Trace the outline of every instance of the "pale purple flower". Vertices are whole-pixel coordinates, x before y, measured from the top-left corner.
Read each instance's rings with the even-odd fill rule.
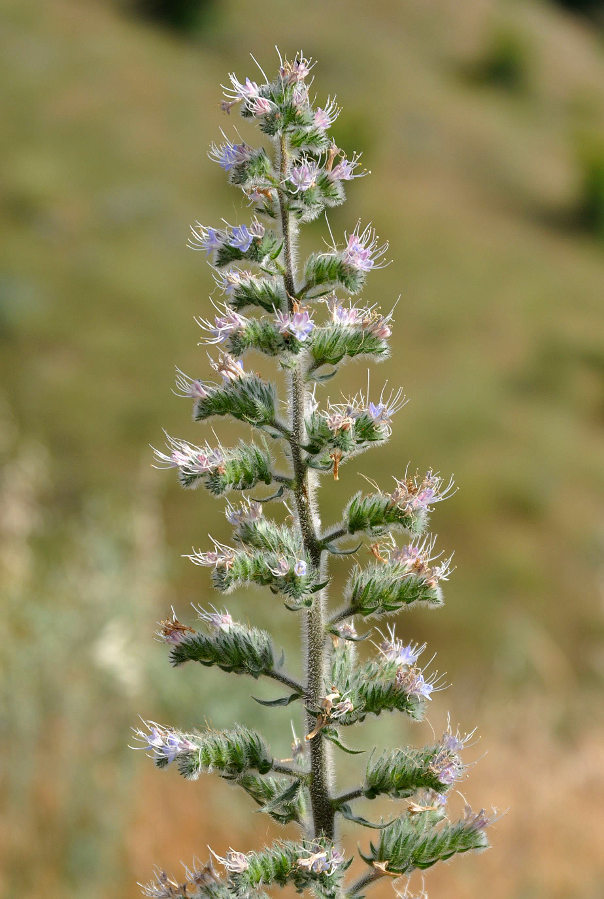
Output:
[[[248,229],[246,225],[242,225],[233,228],[228,242],[230,246],[240,250],[244,253],[248,250],[253,240],[253,236]]]
[[[249,865],[247,857],[244,853],[234,850],[230,848],[224,857],[219,856],[212,850],[210,850],[218,862],[225,867],[228,873],[233,874],[239,874],[243,873],[248,869]]]
[[[231,296],[242,284],[249,283],[253,276],[252,272],[248,270],[231,269],[225,272],[221,271],[215,271],[214,279],[217,285],[227,296]]]
[[[231,102],[249,101],[259,95],[259,90],[258,85],[247,77],[243,83],[238,80],[234,73],[229,73],[229,78],[231,82],[231,87],[222,85],[225,97]]]
[[[244,369],[242,359],[237,360],[228,353],[224,353],[220,355],[218,363],[211,361],[211,365],[214,370],[221,375],[225,383],[237,382],[246,376]]]
[[[190,226],[191,235],[187,242],[188,247],[197,251],[204,250],[208,255],[222,246],[225,240],[226,235],[223,231],[209,227],[205,227],[198,222]]]
[[[268,114],[275,108],[274,104],[268,99],[263,97],[257,97],[248,102],[247,106],[253,114],[258,117]]]
[[[410,667],[414,665],[426,647],[425,643],[421,645],[417,643],[404,644],[403,641],[395,636],[394,626],[390,626],[388,630],[388,638],[382,634],[383,640],[378,647],[385,659],[390,662],[393,662],[400,666]]]
[[[462,777],[465,767],[457,754],[447,749],[443,748],[432,761],[430,765],[431,772],[437,777],[441,784],[446,786],[450,786],[456,782]]]
[[[173,438],[166,434],[166,439],[169,452],[164,453],[154,448],[156,467],[161,468],[177,468],[185,474],[204,474],[208,473],[223,463],[222,453],[207,446],[201,447]]]
[[[143,749],[151,753],[152,757],[157,760],[165,758],[170,765],[179,755],[188,753],[196,750],[197,746],[185,736],[169,728],[162,727],[154,722],[143,722],[148,732],[141,729],[134,729],[135,739],[140,740],[144,745],[132,748]]]
[[[195,564],[202,567],[211,567],[215,569],[223,568],[227,569],[232,566],[235,555],[235,550],[214,540],[214,550],[206,552],[195,550],[190,554],[184,554],[183,557],[189,559]]]
[[[141,888],[143,895],[152,899],[174,899],[179,896],[182,892],[181,886],[162,869],[156,867],[155,872],[155,880],[147,884],[138,884]]]
[[[298,577],[304,577],[307,573],[307,565],[306,561],[302,560],[297,560],[294,566],[294,574]]]
[[[354,710],[354,706],[352,702],[349,698],[344,698],[335,705],[331,711],[330,717],[336,719],[350,713]]]
[[[290,571],[290,565],[284,557],[280,557],[277,561],[275,567],[268,569],[277,577],[284,577],[288,575]]]
[[[374,229],[368,224],[363,231],[360,231],[360,223],[358,223],[351,235],[346,234],[347,244],[342,256],[344,263],[357,270],[367,272],[375,268],[380,268],[387,264],[381,260],[389,246],[387,242],[380,246]]]
[[[264,236],[265,232],[265,226],[256,218],[254,218],[250,226],[249,231],[252,237],[260,239]]]
[[[419,480],[418,475],[411,477],[405,476],[403,480],[394,479],[397,485],[390,498],[392,503],[405,510],[424,512],[429,511],[430,506],[447,498],[454,492],[454,482],[452,477],[444,487],[444,479],[430,469],[423,479]]]
[[[459,752],[468,745],[474,745],[469,742],[473,739],[476,733],[476,728],[467,733],[463,734],[457,729],[454,733],[449,718],[447,728],[441,739],[442,747],[452,752]]]
[[[233,627],[233,620],[231,616],[227,611],[221,612],[217,610],[212,606],[213,612],[208,612],[200,607],[195,607],[199,618],[214,630],[227,632]]]
[[[317,875],[324,874],[331,875],[344,861],[345,857],[341,850],[331,849],[320,850],[305,857],[297,858],[297,864],[298,868]]]
[[[294,185],[297,191],[306,191],[314,185],[319,174],[320,170],[319,166],[312,162],[305,161],[291,167],[289,173],[289,179]]]
[[[484,809],[481,809],[478,813],[474,813],[470,806],[466,805],[464,812],[464,823],[467,829],[474,831],[484,830],[493,823],[496,818],[497,813],[494,809],[494,815],[489,817]]]
[[[298,82],[294,87],[292,95],[292,103],[299,108],[307,104],[308,100],[308,90],[306,85],[302,82]]]
[[[276,321],[279,331],[283,334],[289,334],[293,336],[300,342],[305,342],[313,331],[315,326],[313,321],[309,314],[308,310],[302,309],[290,314],[281,312],[276,312]]]
[[[226,517],[230,524],[236,527],[244,522],[253,522],[261,520],[263,513],[263,508],[261,503],[247,498],[239,507],[235,507],[229,504],[225,512]]]
[[[176,368],[177,375],[175,380],[176,388],[173,392],[177,395],[185,398],[198,399],[204,399],[211,395],[213,388],[209,387],[199,380],[191,378],[184,373],[180,369]]]
[[[361,323],[361,315],[362,311],[353,306],[346,307],[338,301],[337,297],[333,296],[327,301],[327,305],[332,317],[334,323],[346,326],[353,326]]]
[[[410,696],[431,700],[433,692],[444,688],[437,673],[432,675],[427,680],[423,673],[418,669],[414,667],[408,668],[404,666],[400,666],[397,671],[395,679],[395,686]]]
[[[238,144],[234,144],[227,140],[227,142],[219,145],[212,143],[209,150],[208,155],[211,160],[217,162],[225,171],[229,172],[236,166],[248,160],[252,154],[252,150],[244,143]]]
[[[332,409],[334,410],[323,414],[328,428],[334,435],[341,431],[350,429],[354,422],[354,418],[350,415],[337,409]]]
[[[413,575],[424,580],[428,586],[435,588],[440,581],[447,580],[451,572],[451,564],[453,556],[443,560],[437,565],[432,564],[443,556],[441,552],[433,556],[435,538],[427,537],[419,543],[412,543],[400,548],[394,549],[390,555],[391,563],[401,566],[407,575]]]
[[[350,159],[343,157],[328,173],[328,177],[333,181],[346,181],[361,177],[368,173],[364,171],[355,174],[355,170],[359,163],[360,156],[356,154]]]
[[[388,323],[388,318],[380,316],[375,322],[371,323],[367,329],[373,335],[381,339],[386,339],[390,337],[392,333],[392,331]]]
[[[315,126],[323,130],[329,129],[338,116],[340,111],[339,107],[335,104],[335,98],[328,97],[328,99],[324,108],[317,108],[314,114],[314,122]]]
[[[216,344],[224,342],[229,337],[233,334],[245,328],[249,323],[247,319],[227,306],[225,305],[223,314],[215,317],[213,323],[200,317],[196,317],[195,320],[199,327],[208,332],[211,336],[203,340],[208,344]]]
[[[307,59],[300,55],[292,62],[287,60],[283,61],[280,67],[280,75],[283,81],[288,84],[303,81],[308,75],[313,65],[310,59]]]

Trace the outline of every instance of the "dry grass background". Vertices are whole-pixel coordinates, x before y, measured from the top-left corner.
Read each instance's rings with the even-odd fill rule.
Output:
[[[602,36],[591,26],[544,2],[490,0],[371,3],[309,0],[300,11],[279,0],[217,3],[200,36],[188,42],[132,17],[111,0],[0,0],[2,100],[0,238],[0,390],[2,646],[0,885],[6,898],[133,897],[155,861],[172,868],[206,846],[260,844],[270,826],[228,787],[209,778],[193,785],[154,770],[124,745],[138,714],[189,726],[209,716],[218,727],[251,714],[244,682],[199,670],[168,671],[163,650],[151,640],[154,622],[173,603],[184,618],[190,601],[211,601],[205,578],[178,557],[210,529],[219,538],[228,536],[216,503],[177,491],[170,479],[149,471],[145,446],[159,440],[160,427],[195,440],[187,410],[169,394],[173,366],[203,371],[191,316],[208,311],[209,272],[183,246],[190,220],[244,219],[237,197],[205,158],[205,148],[225,123],[217,108],[218,84],[232,68],[244,75],[250,49],[269,66],[275,45],[317,56],[316,90],[337,93],[344,110],[335,136],[344,148],[361,148],[372,176],[351,186],[349,203],[331,217],[336,232],[362,216],[390,240],[395,263],[369,281],[366,298],[388,307],[398,295],[394,358],[371,377],[401,382],[410,398],[388,447],[362,459],[362,471],[375,478],[411,463],[454,471],[462,490],[434,516],[441,544],[455,549],[457,566],[443,611],[402,619],[408,636],[429,642],[454,686],[436,702],[431,719],[439,730],[448,709],[467,729],[479,723],[482,739],[464,793],[474,803],[510,808],[493,831],[494,850],[427,873],[430,896],[557,899],[602,896],[603,727],[602,446],[604,351],[602,345],[603,245],[576,225],[581,175],[575,151],[580,134],[600,135],[604,128]],[[476,81],[477,64],[502,28],[516,37],[524,81],[512,88]],[[260,595],[240,592],[232,601],[237,613],[275,626],[295,665],[297,624]],[[326,484],[323,501],[326,519],[363,483],[351,467],[338,485]],[[254,711],[255,720],[285,752],[290,715]],[[380,742],[420,741],[429,734],[389,719],[373,731]],[[365,381],[362,366],[346,370],[347,385]],[[323,236],[318,224],[309,229],[308,245]],[[343,584],[344,566],[335,571],[334,594]],[[220,427],[225,441],[239,432]]]

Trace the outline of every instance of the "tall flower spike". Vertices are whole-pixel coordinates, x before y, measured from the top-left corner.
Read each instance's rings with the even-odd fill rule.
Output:
[[[380,393],[338,391],[336,403],[320,391],[347,360],[360,355],[378,360],[388,357],[393,318],[370,302],[343,300],[338,293],[358,294],[370,272],[385,265],[388,244],[379,240],[372,225],[356,224],[339,247],[331,234],[327,252],[313,252],[297,270],[298,228],[344,202],[349,185],[364,174],[359,153],[342,150],[327,133],[341,111],[331,96],[319,107],[310,94],[312,61],[299,52],[291,59],[281,57],[274,77],[229,74],[222,105],[226,113],[237,107],[247,127],[255,126],[264,138],[259,149],[239,138],[211,144],[209,154],[254,208],[251,222],[214,226],[193,224],[188,246],[205,253],[222,300],[196,319],[206,345],[218,345],[217,359],[208,357],[215,380],[189,376],[177,367],[174,394],[193,400],[196,428],[225,415],[258,433],[230,448],[200,440],[199,445],[166,435],[166,447],[154,451],[157,468],[175,469],[182,487],[202,486],[215,497],[235,491],[238,499],[226,499],[225,526],[233,531],[228,543],[209,537],[209,545],[184,554],[197,568],[207,568],[213,586],[223,595],[242,588],[235,601],[245,604],[245,618],[218,604],[193,605],[198,620],[194,628],[172,613],[158,623],[156,636],[165,646],[172,667],[196,661],[199,673],[212,666],[227,673],[276,681],[277,693],[256,701],[269,708],[289,705],[298,717],[289,759],[273,755],[259,732],[239,724],[227,730],[184,730],[144,720],[134,731],[134,742],[159,768],[170,767],[189,780],[212,771],[235,785],[276,823],[300,828],[297,838],[280,840],[252,852],[228,847],[238,845],[237,829],[205,866],[197,861],[185,868],[182,882],[159,868],[141,891],[152,899],[223,899],[265,897],[282,887],[328,899],[362,899],[379,880],[396,884],[398,877],[488,845],[485,832],[494,819],[483,810],[454,813],[456,787],[472,766],[461,756],[474,737],[448,726],[428,747],[405,746],[370,754],[356,785],[338,795],[333,780],[339,750],[356,753],[344,731],[383,713],[406,715],[409,729],[429,711],[434,694],[448,685],[425,657],[426,645],[415,640],[409,618],[401,637],[391,620],[404,609],[440,606],[451,563],[427,532],[429,518],[437,504],[453,494],[455,486],[431,469],[425,474],[403,472],[389,494],[372,483],[373,493],[358,492],[345,506],[342,520],[322,528],[316,496],[324,473],[339,482],[341,468],[351,457],[391,438],[394,418],[407,402],[402,390],[385,385]],[[269,632],[248,622],[258,606],[247,587],[269,588],[266,622],[291,613],[303,623],[304,672],[290,671]],[[338,826],[341,819],[376,828],[378,834],[360,854],[367,870],[347,882],[351,859],[341,846]],[[330,555],[354,555],[341,608],[329,607]],[[391,820],[377,825],[357,814],[355,800],[386,795],[399,802]],[[278,365],[288,393],[280,398],[277,380],[255,370],[263,361]],[[209,718],[222,695],[206,693]],[[357,643],[367,639],[367,652],[357,653]],[[247,364],[250,349],[261,359]],[[408,536],[395,543],[396,530]],[[400,899],[413,899],[406,888]]]

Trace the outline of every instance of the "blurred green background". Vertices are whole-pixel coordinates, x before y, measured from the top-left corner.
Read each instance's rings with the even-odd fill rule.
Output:
[[[325,521],[335,518],[364,473],[385,485],[408,464],[454,472],[461,490],[433,515],[440,544],[455,551],[456,567],[442,611],[409,613],[399,627],[408,638],[429,642],[453,687],[436,698],[430,719],[438,734],[449,710],[465,730],[478,723],[482,737],[463,794],[475,804],[511,809],[492,831],[493,851],[427,872],[430,896],[553,899],[602,896],[601,809],[604,802],[602,688],[604,676],[603,514],[604,38],[602,4],[522,0],[373,0],[309,0],[304,3],[173,0],[0,0],[1,129],[0,134],[0,506],[2,617],[0,888],[4,897],[84,899],[135,897],[155,862],[174,871],[211,840],[216,849],[254,847],[276,832],[241,795],[212,777],[189,784],[126,748],[138,714],[186,728],[206,721],[225,727],[239,717],[266,729],[277,752],[288,755],[291,708],[270,713],[249,702],[249,682],[204,669],[170,670],[164,648],[152,640],[156,622],[173,604],[181,620],[191,620],[190,602],[213,602],[208,576],[180,557],[192,546],[229,536],[220,501],[178,490],[173,476],[151,470],[149,444],[161,444],[161,428],[191,440],[203,440],[185,402],[171,395],[174,364],[195,375],[208,371],[192,316],[208,314],[211,277],[200,256],[184,249],[189,222],[247,221],[241,198],[204,154],[221,127],[246,126],[219,113],[220,88],[228,71],[255,75],[250,50],[269,71],[275,66],[274,44],[318,58],[314,82],[319,98],[336,93],[344,110],[334,132],[340,147],[362,150],[372,176],[349,185],[349,202],[329,217],[335,233],[369,218],[390,245],[395,264],[371,276],[363,297],[388,309],[398,296],[393,359],[371,373],[375,387],[387,379],[402,384],[411,401],[397,419],[392,442],[345,468],[338,484],[326,483],[321,502]],[[241,591],[228,600],[233,613],[271,627],[297,665],[298,621],[267,593]],[[363,745],[428,741],[431,729],[389,718],[356,735]],[[365,383],[365,367],[345,369],[345,387]],[[323,239],[323,224],[306,228],[305,248]],[[334,596],[344,583],[347,562],[334,566]],[[217,423],[225,444],[242,431]],[[354,763],[345,762],[342,786],[352,783]],[[270,375],[271,362],[253,360]],[[390,895],[390,883],[371,895]]]

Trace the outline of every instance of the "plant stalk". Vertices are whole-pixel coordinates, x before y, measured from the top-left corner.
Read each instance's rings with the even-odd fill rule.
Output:
[[[310,490],[308,469],[302,457],[301,447],[305,441],[304,413],[305,407],[305,373],[299,360],[290,376],[290,394],[291,402],[289,443],[294,474],[294,500],[304,547],[320,579],[324,581],[323,553],[316,533],[317,509]],[[331,840],[335,838],[335,813],[330,795],[331,789],[326,743],[320,732],[310,742],[310,757],[311,777],[309,786],[311,802],[313,831],[311,835],[315,839],[322,835]],[[306,699],[310,708],[318,708],[323,697],[326,663],[324,619],[325,591],[314,595],[312,607],[306,613]],[[283,280],[288,299],[288,311],[292,310],[296,297],[293,238],[290,213],[282,192],[278,190],[285,268]],[[279,145],[279,166],[281,181],[286,178],[288,153],[286,137],[282,133]],[[307,732],[311,732],[316,726],[315,714],[307,712]]]

